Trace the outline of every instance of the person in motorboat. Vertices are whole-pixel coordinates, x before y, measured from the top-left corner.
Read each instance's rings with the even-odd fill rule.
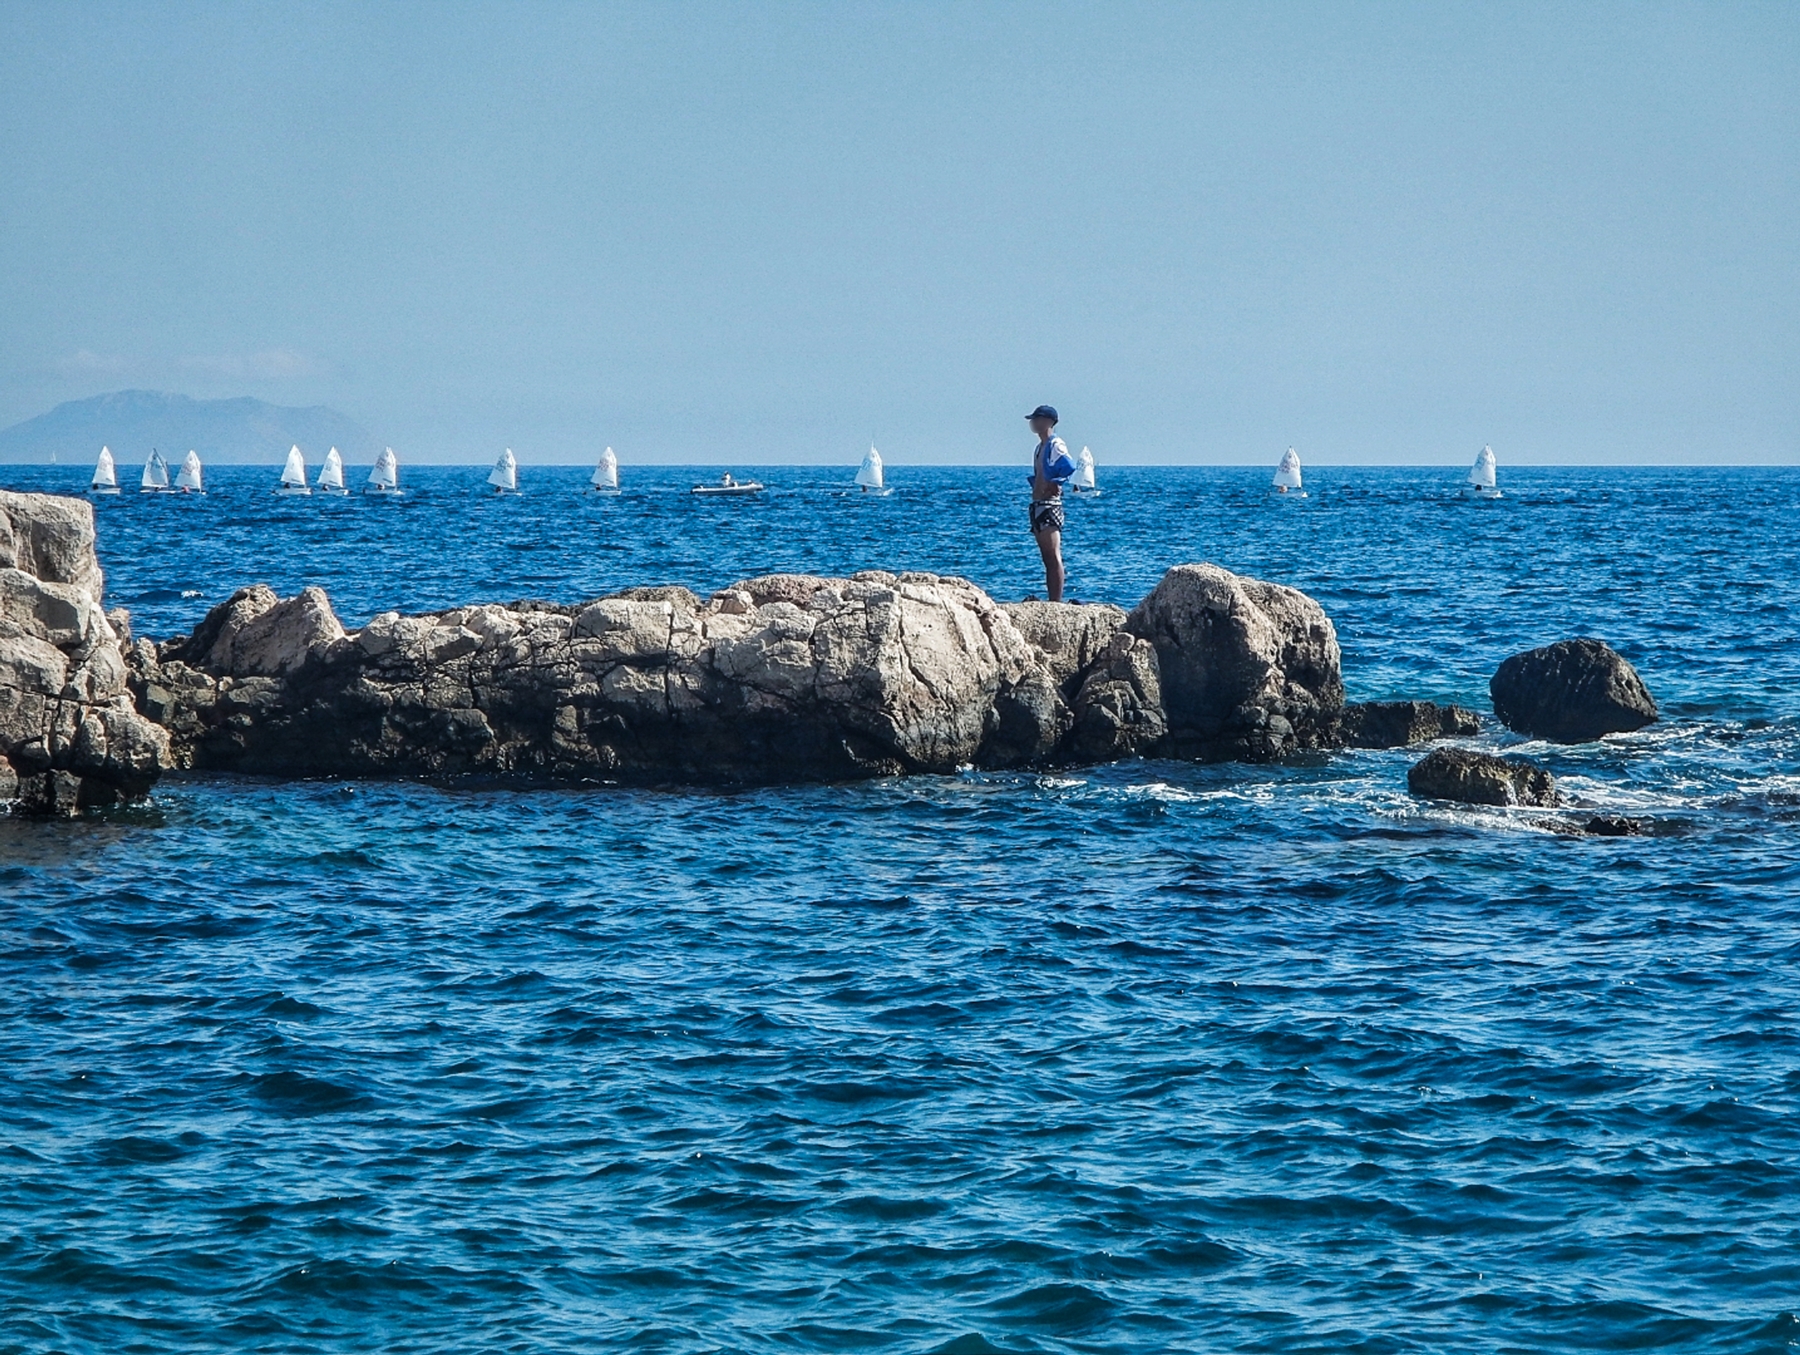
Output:
[[[1029,522],[1044,565],[1048,600],[1062,602],[1065,576],[1061,550],[1061,539],[1065,524],[1062,486],[1074,473],[1075,465],[1064,442],[1053,433],[1059,419],[1056,408],[1042,404],[1026,417],[1038,441],[1033,460]]]
[[[722,475],[720,482],[720,486],[724,488],[729,488],[733,486],[735,482],[731,474],[728,472]]]

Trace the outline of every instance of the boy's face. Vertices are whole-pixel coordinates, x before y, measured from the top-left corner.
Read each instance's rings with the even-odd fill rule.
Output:
[[[1055,425],[1050,419],[1042,417],[1032,417],[1029,422],[1031,429],[1041,442],[1049,438]]]

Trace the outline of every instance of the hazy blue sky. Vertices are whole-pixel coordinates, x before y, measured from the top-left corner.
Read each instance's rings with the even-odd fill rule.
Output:
[[[1056,402],[1069,438],[1114,461],[1271,461],[1291,442],[1313,461],[1465,461],[1486,441],[1507,460],[1800,460],[1800,5],[707,5],[103,5],[0,2],[0,426],[72,398],[130,386],[339,406],[414,459],[487,460],[504,442],[526,462],[586,458],[607,442],[633,460],[855,460],[872,435],[892,462],[1024,456],[1024,410]]]

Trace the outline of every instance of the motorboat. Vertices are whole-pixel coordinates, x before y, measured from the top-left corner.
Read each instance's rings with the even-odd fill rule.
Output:
[[[758,481],[739,481],[726,472],[717,483],[694,485],[691,492],[695,495],[706,496],[747,496],[759,494],[764,491],[764,486]]]

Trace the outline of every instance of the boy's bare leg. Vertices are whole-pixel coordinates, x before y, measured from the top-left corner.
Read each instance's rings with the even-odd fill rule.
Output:
[[[1052,528],[1040,531],[1035,534],[1045,568],[1047,597],[1051,602],[1058,602],[1062,600],[1065,577],[1060,548],[1060,532]]]

